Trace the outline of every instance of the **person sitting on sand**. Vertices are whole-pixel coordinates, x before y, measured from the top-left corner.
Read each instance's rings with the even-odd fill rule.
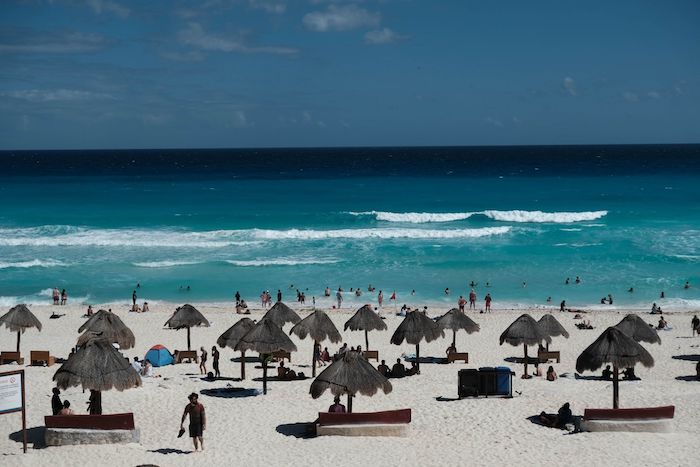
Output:
[[[555,381],[558,377],[558,376],[553,367],[554,366],[549,366],[549,367],[546,374],[546,379],[549,381]]]
[[[93,315],[93,309],[92,305],[89,305],[87,310],[86,315],[87,316],[89,317]]]
[[[697,315],[694,315],[693,319],[691,321],[692,335],[694,338],[696,334],[700,335],[700,320]]]
[[[63,408],[59,411],[57,415],[61,416],[66,415],[74,415],[74,411],[70,408],[71,404],[68,400],[64,400],[63,403]]]
[[[138,359],[138,357],[134,357],[132,362],[131,365],[137,373],[141,374],[143,368],[141,364]]]
[[[562,429],[568,424],[573,423],[573,415],[570,408],[570,404],[567,402],[561,407],[556,415],[552,414],[548,414],[544,412],[541,412],[539,419],[542,424],[546,426],[558,428]]]
[[[453,342],[453,344],[450,344],[446,350],[446,355],[448,356],[452,353],[456,353],[457,351],[456,347]]]
[[[320,357],[323,362],[330,362],[331,360],[331,358],[328,350],[327,347],[324,347],[324,349],[321,353]]]
[[[385,360],[381,360],[381,364],[377,366],[377,371],[378,369],[379,373],[386,377],[390,376],[390,370],[388,366],[386,364]]]
[[[658,323],[657,328],[658,330],[662,330],[666,328],[668,324],[664,318],[665,317],[661,316]]]
[[[291,380],[296,379],[297,376],[295,371],[292,370],[284,366],[284,361],[282,360],[279,365],[278,370],[277,368],[278,374],[278,379],[285,380]]]
[[[58,415],[59,413],[63,408],[63,404],[59,396],[60,392],[60,390],[56,387],[52,389],[53,394],[51,402],[52,408],[52,415]]]
[[[411,362],[411,366],[410,368],[406,370],[406,376],[411,376],[419,374],[418,368],[415,361],[413,361]]]
[[[613,375],[610,365],[607,365],[605,369],[602,371],[602,375],[601,375],[604,380],[611,380]]]
[[[331,405],[328,410],[329,413],[346,413],[346,407],[342,404],[340,402],[340,397],[336,395],[334,398],[334,404]]]
[[[403,378],[406,374],[406,368],[401,362],[400,358],[397,358],[396,364],[393,365],[391,372],[391,376],[394,378]]]
[[[634,371],[634,367],[629,367],[622,372],[623,377],[621,378],[624,380],[636,380],[641,379],[636,376],[636,375]]]
[[[142,309],[142,312],[147,312],[149,311],[149,307],[148,302],[144,302]]]

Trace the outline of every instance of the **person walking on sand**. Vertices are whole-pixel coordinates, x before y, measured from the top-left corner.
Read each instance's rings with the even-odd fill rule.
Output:
[[[207,359],[207,353],[204,347],[200,347],[201,354],[200,359],[199,370],[200,368],[200,373],[206,375],[207,373],[206,363]]]
[[[203,433],[206,429],[206,416],[204,406],[198,402],[198,394],[193,393],[188,397],[189,401],[185,408],[181,419],[180,432],[184,434],[184,421],[189,414],[189,435],[193,440],[194,447],[196,453],[201,448],[202,452],[204,450],[203,437]]]
[[[491,303],[492,299],[489,292],[486,296],[485,299],[485,311],[487,312],[491,312]]]
[[[466,301],[463,296],[460,295],[459,298],[458,303],[459,311],[464,312],[465,310]]]
[[[691,321],[692,332],[692,336],[695,337],[696,334],[700,335],[700,318],[696,315],[695,314]]]
[[[216,347],[217,346],[213,346],[211,350],[212,358],[212,363],[215,377],[218,378],[221,376],[219,368],[219,360],[220,356],[219,352]]]
[[[342,290],[340,287],[336,293],[337,304],[337,308],[340,310],[343,299]]]

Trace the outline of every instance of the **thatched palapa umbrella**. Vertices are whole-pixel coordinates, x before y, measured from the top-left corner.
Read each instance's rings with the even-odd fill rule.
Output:
[[[12,332],[17,332],[17,342],[16,351],[20,353],[20,347],[21,335],[26,329],[33,328],[37,328],[40,332],[42,329],[42,324],[28,308],[25,304],[20,304],[13,307],[5,314],[0,319],[0,325],[3,324]]]
[[[288,306],[282,302],[278,300],[263,317],[262,320],[269,319],[280,328],[283,328],[286,323],[296,324],[301,321],[300,316]]]
[[[545,314],[539,319],[538,323],[540,327],[547,336],[552,337],[562,336],[567,339],[569,338],[569,334],[566,330],[556,318],[551,314]],[[549,341],[546,344],[546,349],[549,350]]]
[[[217,340],[217,344],[221,347],[228,347],[234,349],[242,337],[250,331],[255,325],[255,324],[250,318],[244,317],[237,322],[222,334]],[[245,379],[245,349],[241,353],[241,379]]]
[[[459,330],[465,330],[467,334],[471,334],[480,330],[480,326],[476,323],[463,312],[457,308],[453,308],[439,318],[436,322],[442,329],[453,331],[453,339],[452,344],[453,348],[456,348],[456,332]]]
[[[350,329],[351,331],[364,330],[366,345],[365,350],[369,350],[368,337],[368,332],[375,330],[387,330],[387,325],[368,303],[357,310],[355,314],[345,323],[344,330]]]
[[[178,307],[173,315],[164,325],[177,330],[184,328],[187,328],[187,349],[191,351],[190,328],[196,326],[204,326],[209,328],[210,324],[206,318],[195,308],[192,305],[186,304],[184,306]]]
[[[617,409],[619,405],[619,368],[629,368],[639,363],[647,367],[651,367],[655,364],[653,358],[647,350],[626,334],[616,327],[609,327],[588,347],[581,353],[576,362],[576,371],[581,372],[586,370],[595,371],[607,363],[613,365],[613,408]]]
[[[627,314],[615,327],[637,342],[656,343],[661,344],[661,340],[656,330],[645,322],[642,318],[635,314]]]
[[[243,336],[235,346],[235,350],[239,351],[252,350],[260,353],[263,366],[263,393],[266,394],[267,388],[267,356],[276,351],[282,350],[292,352],[297,350],[296,346],[291,340],[272,320],[266,319],[261,319],[249,332]]]
[[[358,393],[372,397],[380,388],[386,395],[392,391],[392,386],[388,379],[376,370],[358,351],[345,351],[341,358],[333,362],[328,368],[324,369],[312,383],[310,389],[310,393],[314,399],[319,398],[326,389],[330,389],[331,393],[337,397],[347,393],[348,399],[347,410],[352,413],[352,398]]]
[[[444,336],[444,332],[435,322],[420,311],[413,311],[408,313],[400,325],[398,326],[391,339],[391,343],[400,346],[405,339],[407,343],[416,345],[416,362],[417,372],[420,373],[419,364],[420,364],[419,345],[420,341],[424,339],[428,343]]]
[[[92,337],[79,349],[70,355],[65,363],[55,373],[53,379],[59,388],[64,389],[70,387],[77,386],[97,392],[98,397],[94,398],[92,403],[97,405],[91,408],[91,413],[102,414],[100,391],[108,391],[113,388],[121,391],[141,385],[141,378],[125,357],[115,349],[110,341],[101,337]]]
[[[528,314],[523,314],[512,323],[500,336],[500,345],[506,342],[514,346],[518,346],[522,344],[524,348],[524,377],[528,377],[527,369],[528,363],[528,358],[527,347],[531,345],[540,345],[543,341],[548,343],[551,342],[551,337],[547,336],[537,322]]]
[[[84,345],[88,340],[96,335],[106,338],[109,342],[118,344],[121,349],[129,349],[135,347],[135,337],[133,333],[115,313],[108,311],[100,310],[81,326],[77,332],[84,332],[79,338],[77,344],[79,347]]]
[[[305,339],[308,334],[314,341],[312,361],[312,376],[316,377],[316,354],[315,350],[318,343],[325,340],[329,340],[333,343],[341,342],[342,338],[339,332],[332,321],[324,311],[320,310],[316,310],[291,328],[290,335],[293,333],[301,339]]]

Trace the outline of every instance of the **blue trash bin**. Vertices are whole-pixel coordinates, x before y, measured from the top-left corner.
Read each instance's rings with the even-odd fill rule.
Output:
[[[512,386],[511,369],[508,367],[501,366],[495,368],[496,376],[496,393],[500,395],[512,395]]]

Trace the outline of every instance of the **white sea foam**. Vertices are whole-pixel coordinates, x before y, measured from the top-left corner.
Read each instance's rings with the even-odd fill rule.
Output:
[[[374,216],[378,221],[409,223],[428,223],[451,222],[468,219],[476,215],[482,215],[498,221],[526,223],[570,223],[595,220],[606,216],[608,211],[560,212],[551,212],[516,210],[505,211],[493,210],[484,210],[486,211],[443,213],[421,212],[407,212],[403,213],[380,211],[348,212],[355,216]]]
[[[322,258],[318,259],[304,259],[282,258],[280,259],[258,260],[226,260],[227,263],[237,266],[246,267],[277,266],[313,265],[316,264],[334,264],[340,262],[340,260],[331,258],[325,259]]]
[[[508,211],[500,211],[489,210],[483,211],[483,215],[499,221],[530,223],[570,223],[600,219],[608,214],[608,211],[565,212],[553,212],[531,211],[516,210]]]
[[[259,239],[272,240],[317,240],[346,238],[351,239],[396,239],[400,238],[413,239],[430,239],[439,238],[443,239],[462,238],[476,238],[488,236],[507,234],[512,227],[490,227],[488,228],[462,229],[439,230],[390,228],[382,229],[348,229],[326,230],[303,230],[299,229],[281,230],[255,230],[254,237]]]
[[[48,288],[30,295],[18,296],[0,296],[0,307],[4,308],[14,306],[18,304],[37,305],[50,305],[53,303],[52,298],[52,289]],[[74,304],[76,303],[83,304],[89,300],[90,296],[71,297],[69,294],[68,299],[68,304]]]
[[[201,262],[195,261],[154,261],[152,262],[138,262],[132,263],[134,266],[146,268],[165,268],[178,266],[187,265],[201,264]]]
[[[562,228],[559,230],[564,231],[571,232],[582,231],[582,229],[578,228]]]
[[[45,260],[35,259],[34,260],[13,262],[0,262],[0,269],[17,268],[21,268],[42,267],[47,268],[52,267],[67,266],[67,264],[63,262],[56,260],[49,259]]]

